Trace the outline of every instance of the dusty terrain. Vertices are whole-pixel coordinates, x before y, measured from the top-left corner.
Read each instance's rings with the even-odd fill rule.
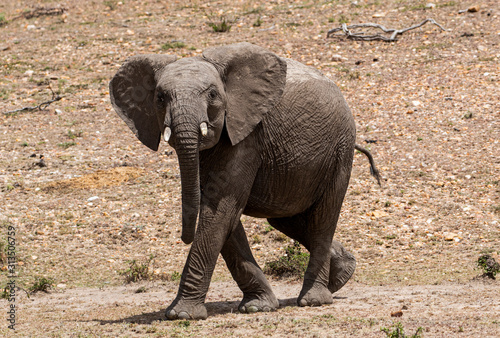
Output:
[[[132,336],[229,336],[386,336],[380,329],[401,321],[408,336],[422,326],[424,337],[476,336],[495,337],[500,336],[500,289],[498,281],[483,280],[475,262],[482,253],[498,258],[500,253],[500,6],[497,1],[433,1],[435,8],[424,8],[428,1],[269,1],[221,1],[206,3],[199,1],[68,1],[59,3],[54,1],[5,1],[0,4],[0,202],[1,242],[5,244],[9,225],[16,230],[17,285],[28,291],[41,276],[53,281],[49,293],[37,292],[28,299],[22,290],[17,300],[17,334],[21,336]],[[357,257],[358,267],[352,280],[336,294],[334,305],[317,308],[299,308],[294,305],[301,281],[269,278],[283,307],[274,313],[245,315],[235,313],[240,295],[221,258],[214,274],[208,299],[209,319],[201,322],[164,322],[162,312],[173,299],[189,247],[180,242],[180,178],[175,152],[164,143],[156,153],[143,146],[113,111],[109,101],[108,82],[127,56],[142,53],[169,53],[184,57],[198,55],[207,47],[242,41],[252,42],[321,70],[341,88],[356,118],[359,143],[371,149],[383,177],[382,188],[370,177],[365,157],[356,153],[353,172],[336,236]],[[391,28],[405,28],[430,17],[445,27],[446,32],[430,24],[403,34],[396,43],[351,41],[343,37],[326,38],[326,32],[342,23],[375,22]],[[255,256],[261,266],[281,256],[289,240],[270,230],[264,219],[242,218]],[[124,274],[132,260],[144,262],[152,256],[149,281],[126,284]],[[22,14],[38,6],[67,8],[63,15],[25,18]],[[50,87],[63,98],[46,109],[3,114],[16,109],[35,106],[52,98]],[[232,26],[229,32],[215,34],[206,22],[219,22],[224,16]],[[1,286],[8,282],[7,263],[2,255]],[[0,317],[0,334],[8,334],[6,313]],[[479,6],[478,11],[458,13],[472,6]],[[0,308],[7,309],[9,302],[0,298]],[[403,308],[401,317],[390,316]]]

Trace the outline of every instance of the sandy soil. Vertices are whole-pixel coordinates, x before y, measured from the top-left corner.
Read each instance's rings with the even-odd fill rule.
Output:
[[[202,335],[217,336],[292,336],[306,337],[349,336],[380,337],[384,335],[380,328],[390,328],[394,322],[399,321],[403,324],[407,335],[413,334],[422,326],[424,336],[441,337],[464,336],[496,337],[498,333],[500,306],[498,295],[500,288],[497,283],[478,281],[462,284],[447,283],[442,285],[406,286],[395,288],[391,286],[368,286],[357,283],[351,283],[337,293],[333,305],[314,308],[297,308],[296,296],[300,290],[300,283],[294,282],[274,281],[273,285],[280,302],[280,309],[272,313],[261,313],[250,315],[239,314],[237,308],[241,294],[234,282],[217,282],[212,284],[207,300],[208,320],[199,322],[172,322],[164,321],[165,300],[175,296],[176,286],[172,283],[140,283],[126,286],[95,288],[76,288],[45,294],[39,294],[29,299],[22,297],[21,314],[18,329],[25,334],[36,336],[41,331],[53,336],[66,335],[70,332],[72,336],[135,336],[145,334],[156,336],[198,336]],[[37,324],[33,325],[31,318],[37,318]],[[137,289],[146,290],[137,294]],[[392,317],[400,313],[401,317]]]

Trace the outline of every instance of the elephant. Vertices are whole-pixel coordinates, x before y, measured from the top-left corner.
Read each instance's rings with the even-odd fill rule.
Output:
[[[280,304],[253,256],[240,218],[242,214],[267,219],[270,225],[303,245],[311,254],[297,302],[299,306],[318,306],[334,302],[332,294],[345,285],[355,271],[356,259],[338,242],[333,240],[341,208],[351,175],[356,135],[353,116],[342,94],[335,84],[316,70],[293,60],[281,57],[262,47],[244,42],[206,49],[202,55],[177,59],[174,55],[146,54],[129,57],[112,78],[109,90],[112,107],[145,146],[157,152],[162,137],[176,151],[180,169],[182,196],[182,242],[191,245],[181,278],[177,295],[166,311],[167,319],[207,319],[205,299],[218,256],[222,255],[232,276],[244,295],[238,310],[244,313],[276,310]]]

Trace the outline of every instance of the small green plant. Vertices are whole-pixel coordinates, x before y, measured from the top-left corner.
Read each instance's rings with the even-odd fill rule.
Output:
[[[265,266],[265,273],[278,276],[286,276],[293,277],[302,278],[306,270],[309,260],[310,255],[306,252],[303,252],[301,246],[298,242],[294,241],[294,243],[289,245],[285,248],[285,254],[276,261],[267,262]]]
[[[253,23],[253,27],[259,27],[261,26],[263,22],[260,16],[259,16],[255,22]]]
[[[214,32],[229,32],[232,26],[231,23],[233,23],[224,16],[222,16],[216,21],[211,21],[207,23],[208,26],[212,28]]]
[[[137,293],[144,293],[148,290],[145,289],[147,288],[143,286],[141,287],[140,287],[134,292]]]
[[[268,225],[264,230],[264,234],[266,234],[275,230],[271,225]]]
[[[8,299],[10,295],[10,293],[8,291],[8,287],[6,284],[1,290],[0,295],[0,299]]]
[[[191,323],[189,320],[182,320],[177,322],[177,326],[181,327],[182,328],[189,328]]]
[[[466,119],[471,119],[473,117],[473,113],[469,111],[463,115],[463,118]]]
[[[262,242],[262,241],[261,237],[257,234],[253,236],[253,243],[258,244]]]
[[[338,22],[341,24],[348,23],[349,21],[348,17],[346,15],[342,14],[341,13],[338,19]]]
[[[119,274],[124,275],[127,283],[136,282],[142,280],[148,280],[151,276],[150,270],[150,266],[154,260],[154,256],[152,253],[147,260],[142,262],[138,262],[134,259],[127,262],[130,266]]]
[[[0,13],[0,27],[5,25],[9,22],[8,21],[5,17],[5,14],[4,13]]]
[[[171,278],[171,281],[180,281],[182,276],[179,272],[175,271],[171,274],[170,280]]]
[[[445,7],[454,6],[458,3],[455,1],[449,1],[444,3],[438,4],[437,3],[437,7]]]
[[[385,333],[387,338],[421,338],[422,336],[423,328],[421,327],[418,328],[415,334],[408,336],[404,333],[404,329],[402,324],[401,322],[397,322],[390,327],[388,328],[381,328],[381,331]]]
[[[483,276],[493,279],[495,279],[496,275],[496,274],[500,272],[500,265],[494,258],[487,254],[486,254],[479,256],[477,263],[478,268],[482,269],[484,273]]]
[[[284,242],[288,240],[290,238],[283,233],[281,232],[277,232],[273,235],[273,239],[278,242]]]
[[[116,9],[117,5],[117,1],[113,1],[115,0],[111,1],[104,1],[104,5],[109,8],[109,10],[113,11],[114,10]]]
[[[28,143],[27,141],[23,141],[21,144],[22,147],[26,147],[30,145]]]
[[[75,138],[83,136],[82,135],[82,131],[75,132],[71,130],[68,130],[67,135],[68,138],[71,139],[75,139]]]
[[[29,289],[31,293],[35,293],[40,291],[45,292],[49,292],[47,291],[51,288],[55,281],[51,278],[41,277],[35,277],[35,281],[34,283]]]
[[[72,146],[75,146],[76,144],[77,143],[73,141],[71,142],[67,142],[59,143],[58,146],[63,147],[61,148],[66,149]]]
[[[164,44],[160,47],[164,50],[175,49],[183,48],[187,45],[185,43],[178,41],[173,41],[175,42],[167,43]]]

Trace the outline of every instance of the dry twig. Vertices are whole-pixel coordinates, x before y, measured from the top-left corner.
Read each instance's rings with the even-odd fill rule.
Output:
[[[341,27],[332,29],[327,32],[327,38],[333,36],[335,32],[343,31],[349,39],[367,41],[378,40],[389,41],[387,42],[397,41],[396,36],[404,33],[407,31],[418,28],[429,22],[436,25],[445,32],[446,29],[444,28],[433,19],[429,18],[423,21],[419,24],[414,25],[410,27],[398,30],[394,29],[388,29],[381,25],[373,23],[364,23],[351,25],[347,26],[345,23],[341,25]],[[351,32],[351,29],[357,29],[359,28],[376,28],[380,29],[386,33],[393,33],[388,37],[381,34],[366,35],[365,32],[358,32],[360,33]]]
[[[11,20],[15,20],[21,18],[30,19],[35,17],[46,16],[53,16],[62,15],[67,9],[63,7],[38,7],[33,10],[24,12],[21,15],[14,18]]]
[[[11,115],[19,112],[26,111],[31,111],[39,109],[40,111],[44,110],[51,104],[62,99],[62,97],[55,93],[49,85],[49,89],[51,90],[52,94],[52,99],[44,102],[36,106],[32,107],[25,107],[18,109],[2,113],[5,115]]]

